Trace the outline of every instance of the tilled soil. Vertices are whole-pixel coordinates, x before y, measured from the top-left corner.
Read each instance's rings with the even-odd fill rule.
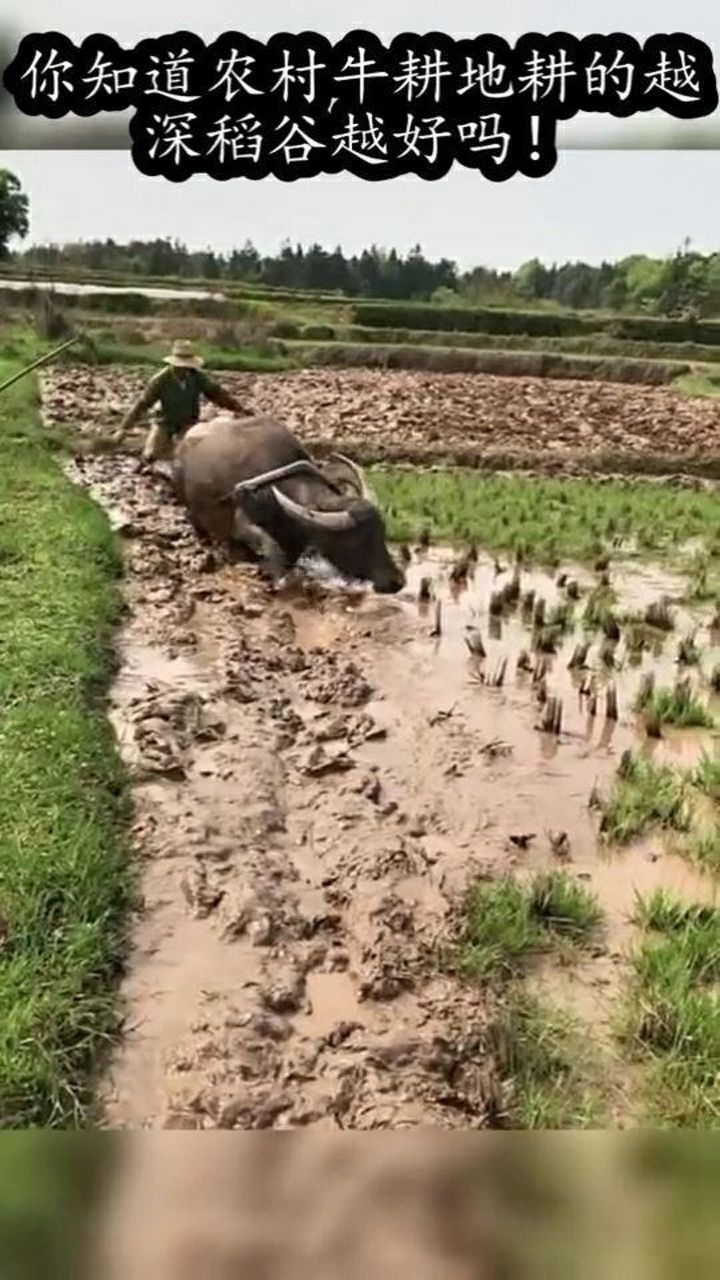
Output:
[[[424,734],[395,744],[392,773],[382,764],[387,716],[360,651],[410,637],[400,608],[312,585],[287,600],[271,600],[252,569],[217,566],[215,552],[199,546],[180,512],[153,481],[136,476],[130,462],[96,460],[79,464],[79,477],[115,514],[128,539],[128,607],[111,713],[135,784],[134,839],[141,858],[145,910],[139,915],[124,993],[128,1026],[101,1093],[104,1124],[115,1127],[251,1129],[325,1124],[334,1128],[483,1127],[498,1088],[484,1041],[485,1012],[481,992],[440,975],[433,950],[485,839],[483,806],[468,810],[461,830],[432,812],[445,813],[451,766],[467,752],[467,741],[424,724]],[[435,783],[420,795],[414,777],[417,768]]]
[[[387,600],[325,579],[310,567],[281,593],[271,595],[253,567],[224,564],[217,550],[200,545],[160,480],[140,476],[129,458],[96,458],[75,463],[75,476],[106,507],[127,540],[127,610],[111,713],[134,784],[134,842],[140,858],[144,907],[137,918],[125,986],[126,1028],[99,1093],[103,1122],[111,1127],[183,1128],[478,1129],[505,1123],[511,1085],[495,1069],[493,1010],[481,985],[462,982],[443,964],[462,894],[476,877],[565,865],[599,895],[608,922],[598,945],[571,969],[543,960],[532,981],[589,1023],[606,1049],[636,894],[664,886],[703,900],[710,891],[702,876],[652,838],[627,852],[601,851],[588,802],[592,789],[607,787],[623,751],[639,741],[632,704],[643,674],[654,668],[667,681],[675,667],[671,648],[617,674],[620,722],[588,716],[568,661],[572,635],[549,668],[548,687],[565,705],[560,737],[537,732],[539,712],[530,676],[517,672],[517,657],[529,640],[520,617],[489,626],[486,600],[510,571],[482,558],[468,587],[452,586],[441,557],[415,552],[402,598]],[[613,575],[622,597],[641,604],[678,585],[645,569]],[[660,758],[694,760],[703,746],[702,735],[673,731],[655,746]],[[442,600],[441,637],[434,636],[435,606],[418,603],[418,582],[429,573]],[[488,656],[478,667],[465,642],[479,624]],[[560,589],[542,574],[525,577],[552,604]],[[703,622],[680,613],[678,621],[708,643]],[[508,668],[503,688],[488,687],[503,660]],[[616,1117],[627,1114],[620,1084]]]
[[[687,399],[672,390],[588,382],[561,382],[550,379],[493,377],[488,375],[400,372],[309,370],[273,375],[224,374],[221,379],[254,412],[272,412],[313,448],[339,444],[361,461],[388,461],[477,463],[485,459],[528,460],[533,466],[548,469],[588,469],[605,457],[639,461],[651,457],[713,461],[720,451],[720,404],[708,399]],[[59,367],[44,374],[45,411],[49,421],[72,427],[80,437],[112,430],[147,380],[148,371],[68,369]]]

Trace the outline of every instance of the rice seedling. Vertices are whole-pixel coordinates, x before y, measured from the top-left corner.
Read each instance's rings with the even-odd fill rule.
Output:
[[[574,625],[574,616],[572,606],[569,604],[559,604],[553,607],[550,611],[547,618],[547,625],[563,633],[570,631]]]
[[[695,787],[716,802],[720,804],[720,756],[712,756],[704,752],[700,761],[692,773],[692,782]]]
[[[608,796],[602,803],[600,831],[606,841],[624,845],[655,827],[686,833],[690,824],[690,812],[687,780],[684,774],[664,765],[656,765],[651,761],[629,752],[624,755]]]
[[[674,618],[670,606],[670,601],[666,598],[662,598],[661,600],[651,603],[647,608],[644,615],[644,620],[647,626],[663,632],[671,632],[674,628]]]
[[[545,626],[536,633],[534,640],[534,646],[539,653],[550,655],[554,655],[557,651],[558,645],[561,640],[561,634],[556,627],[549,626]]]
[[[704,904],[688,904],[661,890],[646,900],[638,900],[636,918],[648,932],[632,958],[632,969],[620,1026],[620,1036],[636,1056],[650,1064],[646,1093],[649,1118],[663,1125],[716,1128],[720,1114],[720,1005],[715,987],[720,979],[720,911]]]
[[[710,492],[692,493],[643,481],[596,483],[586,480],[478,473],[475,469],[449,469],[439,473],[376,467],[369,472],[383,509],[394,508],[387,524],[392,541],[416,539],[424,526],[431,525],[434,540],[457,543],[472,540],[492,551],[517,555],[518,549],[533,548],[537,563],[568,561],[593,565],[605,562],[609,538],[621,546],[640,547],[647,553],[673,552],[692,539],[710,549],[720,537],[720,516],[716,495]]]
[[[684,846],[684,851],[692,860],[713,873],[720,874],[720,826],[716,825],[713,829],[703,832],[697,832],[688,838]]]
[[[714,718],[710,710],[693,695],[687,682],[679,681],[673,688],[665,687],[656,689],[643,708],[636,705],[636,710],[643,710],[656,716],[661,723],[686,728],[713,728]]]
[[[502,1127],[529,1130],[550,1130],[594,1128],[602,1124],[607,1108],[605,1087],[584,1030],[569,1014],[526,992],[512,990],[497,1011],[488,1028],[487,1048],[499,1074],[507,1083]]]
[[[467,976],[485,979],[511,976],[522,969],[530,955],[551,949],[562,941],[582,945],[590,944],[603,915],[595,897],[565,872],[553,871],[539,874],[529,883],[523,884],[511,876],[478,884],[471,891],[466,906],[458,951],[458,968]]]
[[[701,655],[696,643],[696,638],[694,633],[683,638],[679,643],[677,659],[679,665],[686,666],[695,666],[699,664]]]
[[[583,616],[583,624],[587,630],[596,630],[603,629],[607,626],[612,626],[615,621],[613,607],[616,601],[616,594],[613,588],[601,584],[593,588],[588,597]]]

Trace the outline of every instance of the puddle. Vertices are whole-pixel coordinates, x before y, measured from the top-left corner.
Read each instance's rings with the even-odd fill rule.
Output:
[[[312,972],[307,975],[306,990],[310,1008],[302,1024],[302,1030],[313,1036],[327,1035],[340,1023],[355,1022],[364,1023],[367,1019],[367,1012],[358,1000],[354,983],[347,972]]]

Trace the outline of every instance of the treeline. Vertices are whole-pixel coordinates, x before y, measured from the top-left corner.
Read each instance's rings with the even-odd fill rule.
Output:
[[[191,251],[176,240],[137,241],[121,244],[109,240],[35,246],[13,256],[17,263],[44,268],[77,268],[94,271],[109,271],[140,277],[202,278],[211,281],[231,281],[297,290],[315,290],[365,297],[428,300],[440,289],[456,290],[459,277],[455,264],[445,259],[433,261],[427,259],[418,245],[403,257],[394,249],[386,251],[373,246],[358,255],[346,256],[339,246],[330,252],[317,244],[306,247],[284,243],[277,255],[261,255],[251,242],[227,254],[210,251]]]
[[[307,247],[286,242],[276,255],[262,255],[251,242],[227,254],[190,250],[177,240],[161,239],[120,244],[109,239],[58,245],[37,245],[11,256],[18,267],[106,272],[136,278],[146,277],[207,280],[297,290],[314,290],[360,298],[444,303],[454,305],[554,306],[572,310],[595,309],[673,317],[720,315],[720,253],[705,255],[695,252],[687,241],[675,254],[661,259],[635,254],[616,262],[546,264],[535,258],[512,273],[481,266],[462,274],[450,259],[428,260],[419,245],[403,256],[393,249],[386,251],[375,246],[348,257],[339,246],[330,252],[316,243]]]

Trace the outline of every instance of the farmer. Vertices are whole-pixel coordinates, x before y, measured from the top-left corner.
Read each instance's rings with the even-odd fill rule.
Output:
[[[145,463],[167,458],[172,454],[174,446],[187,430],[199,421],[201,396],[221,407],[241,415],[246,411],[233,396],[202,371],[203,360],[195,354],[189,342],[176,341],[169,356],[164,359],[165,367],[151,379],[145,390],[125,417],[115,438],[121,443],[127,432],[145,412],[159,401],[159,419],[151,426],[141,455]]]

